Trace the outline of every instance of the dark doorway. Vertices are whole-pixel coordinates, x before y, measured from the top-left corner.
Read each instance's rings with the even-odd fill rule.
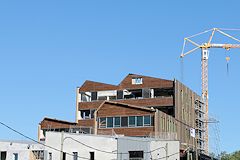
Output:
[[[90,152],[90,160],[94,160],[94,152]]]
[[[63,160],[66,160],[66,152],[63,152]]]
[[[7,152],[0,152],[1,154],[0,155],[0,159],[2,160],[6,160],[6,158]]]

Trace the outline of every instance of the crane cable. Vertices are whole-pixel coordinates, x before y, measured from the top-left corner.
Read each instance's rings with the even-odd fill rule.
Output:
[[[227,69],[227,76],[229,76],[229,65],[230,57],[227,53],[227,51],[230,49],[226,49],[225,51],[226,55]]]

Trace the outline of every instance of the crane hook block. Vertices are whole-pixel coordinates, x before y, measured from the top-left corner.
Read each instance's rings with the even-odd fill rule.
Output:
[[[229,63],[230,58],[228,55],[226,58],[227,63],[228,61]]]

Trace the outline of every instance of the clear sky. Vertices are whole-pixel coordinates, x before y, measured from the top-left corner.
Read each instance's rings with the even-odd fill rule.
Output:
[[[200,94],[201,88],[200,51],[186,57],[184,64],[184,77],[181,79],[180,62],[179,56],[183,42],[183,38],[213,27],[228,28],[240,28],[239,1],[213,1],[205,0],[197,1],[149,0],[93,1],[69,0],[13,1],[0,1],[0,110],[0,120],[22,132],[37,139],[37,130],[38,124],[45,116],[64,120],[75,121],[75,89],[86,80],[92,80],[114,84],[118,84],[128,73],[133,73],[169,79],[177,79],[181,80],[193,90]],[[239,65],[240,57],[240,49],[231,50],[227,52],[218,49],[210,51],[209,70],[209,83],[210,113],[220,121],[221,150],[231,152],[240,148],[240,129],[239,120],[240,106],[238,101],[240,86]],[[21,137],[0,126],[0,139],[22,139]],[[226,71],[226,53],[230,53],[229,76]],[[240,32],[235,35],[240,36]]]

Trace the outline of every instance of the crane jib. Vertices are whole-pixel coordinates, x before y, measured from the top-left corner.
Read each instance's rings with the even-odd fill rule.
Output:
[[[210,44],[210,48],[224,48],[228,49],[233,48],[240,48],[240,44]]]

